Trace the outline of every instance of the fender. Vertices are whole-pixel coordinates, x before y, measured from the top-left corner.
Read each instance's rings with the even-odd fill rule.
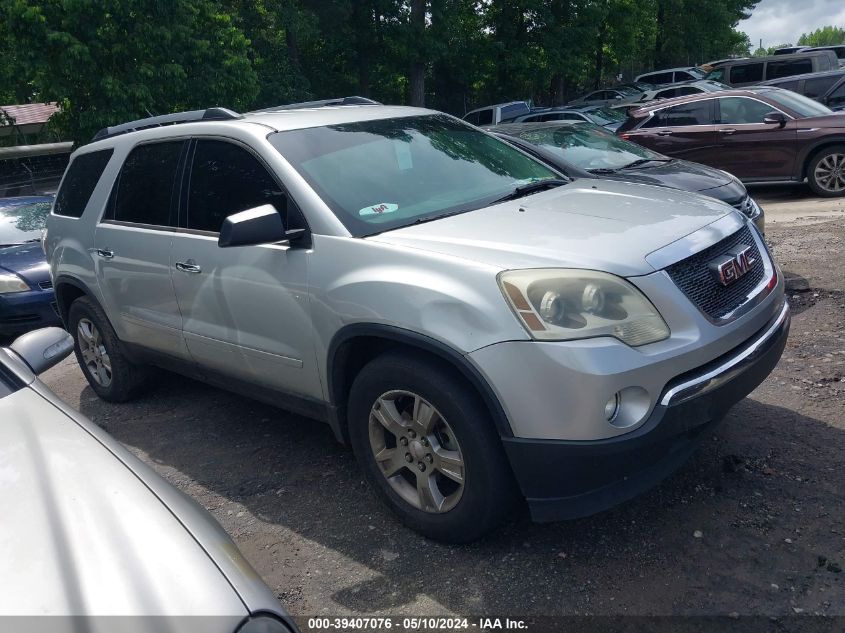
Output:
[[[85,283],[71,276],[60,274],[54,281],[54,286],[56,293],[57,302],[60,310],[60,316],[67,329],[67,321],[69,305],[64,305],[60,295],[60,286],[65,285],[72,286],[85,295],[98,303],[96,296]]]
[[[814,141],[809,145],[800,150],[796,159],[796,165],[795,178],[800,181],[806,177],[806,170],[809,157],[818,150],[825,146],[840,144],[845,144],[845,131],[820,138]]]
[[[345,416],[345,404],[343,397],[345,388],[344,371],[348,360],[342,349],[344,344],[357,338],[374,338],[415,348],[441,358],[459,372],[481,396],[501,437],[513,437],[511,427],[503,408],[491,386],[480,372],[462,353],[441,341],[413,331],[394,326],[372,323],[354,323],[343,327],[335,333],[328,347],[326,375],[331,408],[336,412],[341,421]]]

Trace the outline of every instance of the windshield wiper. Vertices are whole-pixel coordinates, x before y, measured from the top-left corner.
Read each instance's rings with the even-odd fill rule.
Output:
[[[566,180],[550,178],[536,181],[519,186],[509,193],[495,200],[491,204],[497,204],[503,202],[520,198],[542,190],[570,184],[570,182]]]
[[[586,170],[591,173],[596,174],[612,174],[617,172],[618,170],[614,168],[597,168],[593,169]]]
[[[633,168],[652,162],[659,162],[663,163],[670,162],[675,159],[669,158],[645,158],[636,160],[626,165],[619,167],[618,170]]]

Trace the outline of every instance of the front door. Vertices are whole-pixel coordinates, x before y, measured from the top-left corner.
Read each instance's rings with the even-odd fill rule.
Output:
[[[321,398],[322,393],[316,367],[307,280],[310,249],[283,245],[266,245],[226,248],[218,247],[218,234],[224,219],[234,213],[265,204],[272,204],[284,215],[287,228],[302,228],[304,223],[299,212],[259,158],[243,146],[227,140],[199,138],[192,150],[189,173],[184,181],[182,233],[174,237],[170,261],[174,286],[183,318],[183,331],[190,354],[198,364],[217,373],[301,396]]]
[[[189,357],[182,335],[182,319],[171,280],[170,267],[170,247],[176,228],[176,181],[183,151],[187,150],[187,141],[180,140],[142,144],[134,148],[127,157],[116,181],[104,215],[95,232],[93,256],[99,285],[106,309],[121,340],[180,359]]]
[[[714,107],[713,98],[681,104],[656,111],[644,125],[629,135],[630,139],[665,155],[697,162],[707,163],[713,152],[715,142]]]
[[[719,168],[726,170],[743,180],[788,180],[794,176],[797,138],[796,121],[790,118],[784,126],[763,123],[764,116],[776,110],[769,104],[749,97],[726,97],[718,99],[718,121],[716,132],[720,149]]]

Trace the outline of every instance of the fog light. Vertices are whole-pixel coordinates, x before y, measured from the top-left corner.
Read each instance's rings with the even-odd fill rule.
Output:
[[[620,397],[619,393],[617,392],[609,399],[605,405],[604,409],[604,413],[606,418],[608,422],[612,422],[616,417],[619,411]]]

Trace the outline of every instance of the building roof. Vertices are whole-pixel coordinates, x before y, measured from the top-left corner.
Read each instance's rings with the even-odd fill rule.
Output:
[[[42,124],[47,122],[52,115],[59,111],[59,106],[55,103],[35,103],[31,104],[11,105],[0,106],[0,110],[4,116],[0,120],[7,119],[14,125]]]

